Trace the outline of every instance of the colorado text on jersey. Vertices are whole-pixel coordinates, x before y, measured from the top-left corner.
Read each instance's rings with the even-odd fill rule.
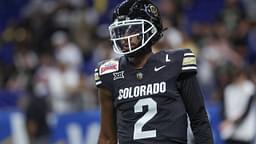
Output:
[[[130,100],[130,98],[145,96],[154,95],[162,93],[165,93],[166,91],[166,82],[161,82],[159,83],[155,83],[151,84],[143,85],[132,87],[121,89],[119,89],[119,93],[118,100],[126,99],[129,98]]]

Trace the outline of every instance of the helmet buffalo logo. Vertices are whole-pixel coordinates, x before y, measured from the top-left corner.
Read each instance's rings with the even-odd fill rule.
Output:
[[[154,5],[150,4],[147,6],[147,8],[148,12],[157,17],[158,16],[159,16],[158,10]]]

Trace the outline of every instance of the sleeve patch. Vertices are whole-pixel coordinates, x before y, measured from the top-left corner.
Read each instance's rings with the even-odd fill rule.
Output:
[[[197,69],[197,64],[195,55],[190,51],[191,52],[185,52],[183,57],[182,66],[182,71],[196,71]]]
[[[109,60],[111,61],[108,61],[101,65],[99,69],[99,75],[102,75],[110,73],[117,71],[118,71],[119,67],[119,62],[114,60]]]
[[[183,60],[182,64],[183,66],[188,65],[196,65],[196,58],[194,57],[185,57]]]

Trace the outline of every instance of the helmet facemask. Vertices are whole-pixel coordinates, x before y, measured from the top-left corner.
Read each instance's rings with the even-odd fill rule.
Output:
[[[134,19],[132,20],[123,20],[119,21],[117,20],[112,23],[109,27],[110,37],[113,43],[113,47],[114,51],[118,54],[126,55],[137,51],[147,45],[154,36],[156,35],[157,31],[156,27],[149,21],[148,20],[140,19]]]

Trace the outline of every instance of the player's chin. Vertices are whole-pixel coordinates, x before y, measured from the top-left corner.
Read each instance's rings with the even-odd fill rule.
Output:
[[[144,52],[140,50],[138,50],[131,53],[125,55],[132,58],[137,57],[138,57],[144,54]]]
[[[127,45],[123,46],[122,51],[125,53],[129,51],[129,46],[128,45],[126,46]]]

